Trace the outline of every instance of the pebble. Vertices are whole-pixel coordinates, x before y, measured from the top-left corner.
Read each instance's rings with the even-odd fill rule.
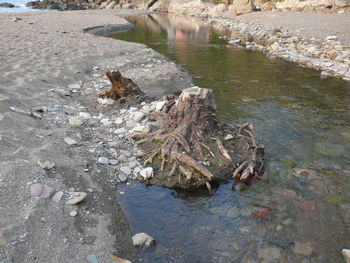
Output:
[[[294,253],[306,256],[311,256],[313,252],[313,250],[310,244],[308,243],[304,243],[295,241],[294,245],[293,250]]]
[[[99,157],[98,160],[99,163],[102,164],[106,165],[109,164],[109,158],[105,157]]]
[[[116,165],[120,162],[119,161],[114,159],[110,159],[109,162],[110,165]]]
[[[75,217],[78,213],[76,209],[75,209],[71,211],[70,214],[71,217]]]
[[[116,124],[119,125],[123,123],[123,119],[121,118],[117,118],[115,121]]]
[[[76,145],[77,143],[77,141],[71,138],[67,137],[63,140],[69,145],[72,146],[72,145]]]
[[[280,258],[281,257],[281,253],[279,249],[274,247],[267,247],[269,248],[259,249],[258,250],[258,254],[259,258],[264,260],[264,262],[271,262]]]
[[[142,112],[138,111],[136,113],[135,111],[133,115],[133,119],[135,122],[139,122],[144,118],[145,114]]]
[[[233,40],[229,40],[228,43],[228,44],[232,45],[236,45],[240,44],[241,40],[239,39],[231,39]]]
[[[120,168],[120,171],[125,174],[128,175],[130,175],[132,173],[131,168],[127,166],[124,166]]]
[[[89,113],[85,112],[79,112],[79,116],[85,119],[90,119],[91,117],[91,115]]]
[[[154,172],[152,167],[148,167],[140,171],[140,175],[145,179],[149,179],[149,178],[153,177]]]
[[[50,198],[54,193],[54,189],[46,185],[37,183],[35,184],[30,185],[31,196],[35,197],[46,198]]]
[[[81,126],[83,124],[83,120],[79,117],[73,117],[69,118],[69,124],[74,127]]]
[[[127,120],[126,123],[126,127],[130,129],[131,129],[137,126],[139,124],[133,120]]]
[[[327,36],[326,39],[327,41],[332,40],[337,40],[338,38],[339,37],[332,35],[334,36]]]
[[[96,100],[101,104],[106,105],[110,105],[114,104],[114,100],[112,99],[106,99],[108,98],[103,99],[100,98]]]
[[[60,201],[64,195],[65,194],[61,191],[57,191],[51,198],[51,200],[58,203],[59,201],[60,203]]]
[[[80,89],[81,87],[81,85],[79,84],[71,84],[67,86],[69,87],[68,88],[76,90],[76,89]]]
[[[103,119],[100,121],[102,125],[103,124],[105,126],[110,126],[112,123],[109,119],[105,118],[106,119]]]
[[[50,170],[54,168],[55,167],[55,163],[51,161],[47,160],[43,162],[42,161],[38,161],[39,166],[44,169],[46,170]]]
[[[124,174],[122,173],[118,175],[119,180],[122,182],[123,182],[127,181],[127,176]]]
[[[116,134],[123,134],[127,132],[128,131],[124,128],[121,128],[117,129],[113,132]]]
[[[40,220],[42,223],[46,223],[47,221],[45,217],[41,217]]]
[[[151,236],[145,233],[139,233],[137,234],[136,234],[132,237],[133,245],[136,247],[146,248],[154,246],[156,242],[155,241]]]
[[[95,254],[89,254],[91,255],[87,255],[86,260],[91,263],[99,263],[99,262]]]
[[[224,139],[226,141],[230,140],[234,138],[232,135],[229,134],[225,136]]]
[[[78,204],[79,203],[84,200],[87,196],[87,193],[83,192],[73,192],[71,197],[65,202],[65,204],[70,205]]]

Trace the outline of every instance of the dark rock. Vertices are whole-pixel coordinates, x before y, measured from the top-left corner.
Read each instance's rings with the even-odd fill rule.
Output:
[[[13,4],[4,2],[5,3],[0,3],[0,7],[10,8],[14,8],[16,6],[14,5]]]

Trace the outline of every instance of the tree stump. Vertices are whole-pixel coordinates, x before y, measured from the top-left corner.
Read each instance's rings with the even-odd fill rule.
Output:
[[[149,119],[156,121],[156,130],[148,134],[137,133],[130,137],[139,140],[135,143],[142,144],[148,152],[144,157],[144,166],[151,165],[155,170],[155,175],[149,183],[174,188],[180,188],[189,190],[206,185],[209,189],[211,183],[232,176],[238,182],[248,183],[259,178],[263,171],[263,147],[256,144],[252,132],[253,126],[249,123],[236,127],[231,127],[219,122],[216,116],[216,112],[212,90],[195,87],[184,89],[177,100],[173,99],[167,99],[161,112],[154,112],[149,115]]]
[[[105,73],[112,85],[112,88],[106,91],[99,92],[98,95],[101,96],[116,99],[122,98],[133,99],[138,96],[140,97],[144,96],[144,92],[142,92],[139,88],[131,79],[123,77],[119,71],[109,71],[109,70]]]

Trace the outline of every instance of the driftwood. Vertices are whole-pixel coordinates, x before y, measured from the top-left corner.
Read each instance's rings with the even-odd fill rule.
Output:
[[[108,71],[105,73],[112,85],[112,88],[108,90],[104,91],[98,93],[98,95],[114,99],[125,98],[133,98],[137,96],[144,96],[144,94],[139,88],[131,79],[123,77],[119,71]]]

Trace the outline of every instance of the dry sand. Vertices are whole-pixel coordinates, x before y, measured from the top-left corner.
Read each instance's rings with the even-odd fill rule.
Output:
[[[0,201],[0,261],[21,263],[38,262],[85,262],[86,255],[95,254],[101,262],[112,262],[107,254],[112,253],[131,260],[136,257],[127,223],[117,202],[114,197],[114,184],[108,174],[108,170],[97,163],[96,156],[88,152],[89,144],[98,142],[98,138],[89,132],[92,128],[84,126],[75,128],[67,124],[67,117],[80,111],[96,111],[95,106],[82,96],[64,96],[68,85],[81,81],[93,85],[90,80],[96,73],[92,67],[119,69],[125,75],[134,79],[144,91],[151,95],[171,92],[173,88],[180,89],[189,86],[189,78],[172,62],[143,45],[124,42],[86,33],[83,29],[104,25],[107,30],[111,25],[125,27],[126,21],[116,15],[137,13],[130,10],[118,11],[78,11],[46,13],[0,14]],[[66,190],[73,187],[75,191],[89,192],[87,199],[77,206],[78,214],[75,218],[69,215],[73,207],[65,205],[63,200],[57,204],[49,199],[37,199],[31,196],[28,185],[31,182],[44,183],[58,190]],[[38,105],[48,106],[59,109],[45,114],[42,120],[11,111],[10,106],[26,110]],[[55,171],[45,171],[37,164],[37,160],[50,160],[56,163]],[[70,147],[63,141],[66,136],[76,138],[82,146]],[[153,61],[162,61],[155,67],[145,67]],[[23,20],[13,23],[13,17],[19,17]],[[89,172],[84,172],[85,167],[89,167]],[[92,189],[92,193],[86,190]]]

